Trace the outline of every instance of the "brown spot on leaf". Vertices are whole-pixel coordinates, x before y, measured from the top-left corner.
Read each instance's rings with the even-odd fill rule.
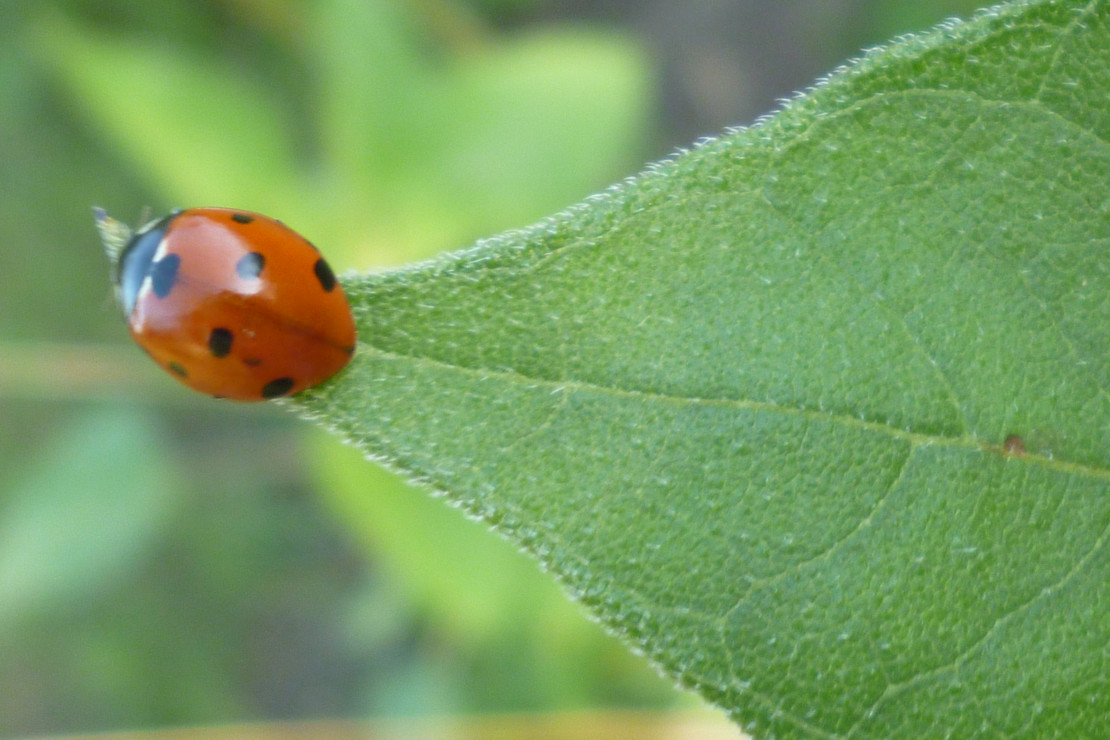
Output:
[[[1013,456],[1025,456],[1026,450],[1024,439],[1020,436],[1015,434],[1007,437],[1004,441],[1002,447],[1004,453]]]

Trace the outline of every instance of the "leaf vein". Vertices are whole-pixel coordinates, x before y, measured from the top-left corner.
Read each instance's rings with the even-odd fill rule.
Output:
[[[588,380],[552,379],[527,375],[511,369],[474,368],[419,355],[398,353],[380,348],[360,339],[355,361],[365,362],[367,355],[374,355],[383,360],[403,362],[453,372],[483,380],[495,379],[507,383],[524,384],[553,391],[560,389],[595,393],[621,399],[663,403],[681,406],[699,406],[728,408],[738,411],[767,413],[821,421],[859,430],[869,431],[894,440],[907,441],[916,446],[939,446],[998,452],[997,446],[968,434],[953,436],[917,432],[885,423],[819,409],[785,406],[776,402],[722,397],[698,397],[622,388]],[[1098,480],[1110,480],[1110,469],[1027,452],[1022,458],[1026,463],[1041,465],[1049,469]]]
[[[1015,606],[994,620],[992,624],[949,661],[917,674],[906,681],[888,686],[868,710],[861,715],[861,720],[846,734],[850,737],[864,720],[878,711],[885,702],[892,700],[898,695],[932,679],[959,671],[962,666],[970,662],[975,654],[983,650],[994,635],[1020,615],[1067,586],[1094,558],[1097,553],[1104,548],[1110,535],[1110,525],[1107,525],[1088,549],[1075,563],[1054,582],[1046,585],[1024,602]],[[1067,480],[1061,499],[1066,498],[1070,480]]]

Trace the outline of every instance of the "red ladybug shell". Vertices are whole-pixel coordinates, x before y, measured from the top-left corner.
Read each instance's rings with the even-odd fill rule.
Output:
[[[117,290],[133,339],[160,365],[186,385],[202,393],[244,401],[260,401],[293,394],[325,381],[345,366],[355,350],[356,330],[348,302],[330,267],[311,243],[278,221],[256,213],[224,208],[193,208],[170,215],[136,233],[121,251],[116,271]]]

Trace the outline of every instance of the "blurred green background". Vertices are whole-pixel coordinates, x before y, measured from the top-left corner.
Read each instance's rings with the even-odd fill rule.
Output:
[[[107,265],[92,227],[91,205],[134,224],[143,210],[218,204],[261,211],[289,223],[323,248],[338,271],[378,269],[420,259],[550,215],[702,136],[749,122],[865,46],[973,9],[974,2],[867,0],[151,0],[3,0],[0,11],[0,736],[328,717],[415,716],[621,708],[667,710],[698,706],[581,614],[531,561],[451,508],[278,408],[212,401],[178,387],[131,345],[110,294]]]

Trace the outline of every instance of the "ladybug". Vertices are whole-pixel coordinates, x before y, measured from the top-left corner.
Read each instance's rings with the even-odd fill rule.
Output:
[[[347,365],[355,350],[356,330],[348,301],[329,265],[310,242],[280,222],[253,212],[224,208],[190,208],[148,223],[134,232],[99,209],[95,210],[98,229],[114,264],[113,277],[116,294],[134,340],[157,363],[185,385],[208,395],[244,401],[259,401],[288,396],[323,382]]]

